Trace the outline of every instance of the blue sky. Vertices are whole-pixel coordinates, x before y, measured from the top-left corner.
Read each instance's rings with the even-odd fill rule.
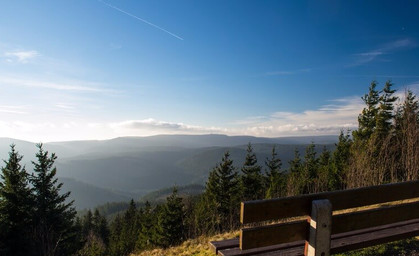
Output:
[[[336,134],[342,129],[354,129],[357,124],[357,116],[363,106],[360,97],[366,92],[371,81],[376,79],[381,87],[390,78],[401,93],[406,88],[419,92],[419,2],[415,1],[154,1],[114,0],[44,1],[4,1],[0,9],[0,137],[10,137],[39,142],[85,139],[104,139],[122,136],[145,136],[157,134],[195,134],[222,133],[232,135],[252,135],[269,137]]]

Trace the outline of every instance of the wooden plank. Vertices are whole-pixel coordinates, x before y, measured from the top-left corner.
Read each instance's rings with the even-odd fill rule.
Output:
[[[349,231],[361,229],[393,223],[414,219],[419,218],[419,201],[416,202],[403,204],[369,210],[348,213],[346,214],[334,215],[332,218],[332,234],[344,233]]]
[[[378,244],[416,236],[419,235],[419,218],[412,220],[406,221],[370,228],[353,231],[332,235],[331,250],[332,253],[338,253],[361,248]],[[238,240],[234,239],[228,239],[231,240],[235,240],[236,242],[235,246],[227,250],[220,250],[218,255],[231,256],[242,256],[253,255],[264,256],[283,255],[283,250],[288,250],[288,252],[294,252],[290,255],[303,255],[305,241],[298,241],[294,242],[246,250],[240,250]]]
[[[306,243],[305,250],[305,255],[310,256],[329,256],[330,254],[331,226],[332,228],[332,206],[329,200],[325,199],[323,200],[316,200],[312,202],[312,211],[310,217],[310,225],[309,238]]]
[[[309,228],[309,224],[306,219],[301,221],[297,221],[286,223],[277,224],[258,227],[248,228],[243,228],[240,232],[240,249],[245,250],[260,247],[268,246],[277,244],[293,242],[301,240],[306,240],[308,236]]]
[[[419,201],[416,202],[363,211],[332,216],[332,234],[337,234],[377,226],[419,218]],[[260,247],[269,246],[282,243],[287,243],[302,240],[308,240],[308,236],[310,227],[306,220],[285,223],[249,228],[243,228],[240,233],[240,248],[244,250]]]
[[[290,250],[288,252],[297,250],[294,248],[298,248],[297,251],[299,251],[299,255],[302,255],[305,241],[300,240],[295,242],[279,244],[271,246],[245,250],[241,250],[241,249],[237,247],[235,248],[225,250],[221,250],[219,251],[219,255],[226,256],[239,256],[258,255],[262,255],[265,253],[267,253],[275,251],[281,251],[281,253],[285,251]]]
[[[213,241],[209,242],[211,250],[216,254],[217,254],[219,250],[222,250],[230,248],[238,247],[239,245],[239,238],[232,238],[234,239],[229,239],[218,241]]]
[[[298,216],[309,215],[311,210],[311,203],[313,200],[328,199],[332,204],[334,210],[338,210],[394,201],[419,197],[419,181],[410,181],[362,188],[305,195],[267,200],[259,200],[242,202],[241,207],[241,212],[240,221],[244,224],[255,222],[266,221]]]
[[[364,248],[376,245],[408,238],[413,237],[419,235],[419,223],[414,223],[412,224],[390,228],[385,229],[374,232],[370,232],[356,235],[352,236],[348,236],[332,240],[331,247],[331,253],[340,253],[353,250]]]

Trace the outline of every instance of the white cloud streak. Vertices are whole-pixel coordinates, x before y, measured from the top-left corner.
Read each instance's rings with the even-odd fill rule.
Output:
[[[99,0],[98,1],[109,7],[127,15],[131,17],[158,29],[180,40],[184,40],[183,38],[161,27],[150,22],[139,17],[135,15],[125,11],[117,7],[103,1]]]
[[[94,87],[85,84],[85,82],[79,81],[72,82],[68,83],[53,82],[47,81],[41,81],[33,79],[24,79],[16,78],[0,77],[0,85],[9,86],[19,86],[24,87],[43,88],[66,91],[72,91],[96,93],[99,92],[103,93],[104,92],[114,92],[111,90]]]
[[[29,60],[34,58],[40,55],[37,51],[32,50],[30,51],[13,51],[5,52],[3,56],[8,57],[8,61],[11,62],[14,60],[15,60],[20,63],[27,63]]]
[[[355,54],[353,55],[356,59],[354,63],[350,64],[349,67],[362,65],[371,62],[375,60],[379,57],[385,55],[390,54],[398,50],[414,47],[417,45],[414,42],[409,39],[403,39],[391,42],[390,42],[377,49],[372,50],[367,52]]]

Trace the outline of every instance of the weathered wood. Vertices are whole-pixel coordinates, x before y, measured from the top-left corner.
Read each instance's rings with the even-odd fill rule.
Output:
[[[211,250],[217,254],[219,250],[222,250],[230,248],[238,247],[239,245],[239,238],[232,238],[234,239],[229,239],[218,241],[213,241],[209,242]]]
[[[331,246],[331,253],[340,253],[363,248],[376,245],[408,238],[413,237],[419,235],[419,222],[406,225],[389,228],[380,230],[373,232],[368,232],[356,235],[333,239]]]
[[[311,202],[314,200],[327,199],[333,204],[333,210],[338,210],[351,208],[388,202],[413,198],[419,197],[419,181],[406,182],[382,185],[362,188],[339,191],[321,193],[290,197],[267,200],[259,200],[244,202],[241,205],[241,212],[240,221],[244,224],[255,222],[266,221],[298,216],[309,215],[311,210]]]
[[[305,240],[308,236],[309,224],[305,219],[301,221],[297,221],[286,223],[277,224],[258,227],[248,228],[242,228],[240,234],[240,249],[245,250],[260,247],[268,246],[283,243],[287,243],[301,240]]]
[[[353,231],[332,235],[331,240],[331,253],[339,253],[362,248],[388,242],[395,241],[419,235],[419,218],[412,220],[406,221],[380,226],[376,227]],[[219,255],[232,256],[241,255],[239,256],[256,255],[260,256],[287,255],[303,255],[304,249],[304,241],[299,241],[258,248],[247,250],[239,250],[239,241],[236,239],[230,239],[227,241],[235,242],[235,246],[230,249],[224,250],[219,250]]]
[[[345,232],[377,226],[404,221],[407,220],[419,218],[419,201],[416,202],[390,206],[386,207],[369,210],[353,212],[345,214],[335,215],[332,218],[332,234],[344,233]]]
[[[419,218],[419,201],[411,203],[397,205],[381,208],[332,216],[332,234],[344,233],[345,232],[393,223]],[[260,247],[273,245],[281,243],[287,243],[302,240],[309,240],[309,235],[310,226],[308,222],[304,220],[285,223],[249,228],[243,228],[240,233],[240,246],[243,250]]]
[[[309,238],[306,243],[305,250],[305,255],[310,256],[330,256],[330,242],[331,238],[332,218],[332,206],[329,200],[324,199],[322,200],[316,200],[312,202],[312,209],[310,217],[310,227]]]
[[[305,241],[301,240],[300,241],[288,243],[284,243],[271,246],[256,248],[254,249],[242,250],[238,247],[238,243],[236,248],[228,249],[219,251],[219,255],[228,256],[237,256],[260,255],[264,255],[264,253],[275,252],[276,250],[276,252],[280,251],[281,253],[285,253],[285,255],[287,255],[292,252],[298,251],[300,253],[297,255],[302,255]]]

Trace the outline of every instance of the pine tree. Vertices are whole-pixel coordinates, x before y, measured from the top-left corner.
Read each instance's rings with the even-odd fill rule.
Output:
[[[256,156],[250,143],[249,143],[247,147],[245,161],[241,169],[242,173],[241,178],[241,183],[243,194],[243,201],[249,200],[262,199],[263,195],[263,177],[261,171],[261,166],[258,165]]]
[[[28,175],[24,167],[22,167],[20,163],[23,157],[15,150],[15,145],[11,145],[11,150],[9,153],[9,159],[3,163],[5,163],[5,167],[1,168],[0,191],[0,246],[0,255],[28,255],[32,248],[29,231],[32,224],[33,205],[32,192],[28,184]]]
[[[329,190],[341,190],[345,188],[344,182],[346,173],[349,167],[350,154],[350,150],[352,145],[352,141],[349,134],[349,130],[345,135],[341,130],[339,137],[338,143],[336,144],[336,148],[333,152],[332,157],[332,165],[331,174],[329,177]]]
[[[313,143],[308,146],[307,146],[304,158],[303,168],[302,175],[304,186],[303,192],[304,194],[308,193],[312,193],[315,191],[314,186],[314,181],[318,175],[318,159],[316,159],[315,145]]]
[[[109,250],[109,254],[112,256],[118,256],[123,255],[123,246],[121,237],[122,231],[123,222],[121,216],[118,214],[115,218],[113,222],[111,223],[110,228]]]
[[[281,171],[282,162],[277,156],[276,149],[274,145],[271,154],[271,158],[266,158],[265,164],[267,168],[266,173],[266,180],[265,184],[266,189],[266,193],[265,197],[269,199],[273,198],[277,198],[285,195],[284,191],[285,187],[285,179],[284,175]]]
[[[182,202],[182,198],[178,197],[177,192],[177,188],[175,187],[171,195],[167,198],[167,202],[163,206],[161,211],[158,217],[158,221],[157,232],[159,238],[158,243],[161,247],[165,248],[179,244],[183,241],[185,228],[184,225],[184,206]]]
[[[315,193],[327,191],[330,189],[329,184],[330,179],[332,171],[331,158],[331,152],[324,146],[323,150],[318,159],[318,171],[317,176],[315,179],[315,187],[314,191]]]
[[[397,99],[397,97],[393,96],[396,90],[392,90],[391,87],[394,85],[389,81],[387,81],[380,95],[379,100],[379,106],[376,117],[376,131],[378,135],[381,139],[389,133],[392,128],[392,121],[394,117],[393,110],[394,112],[394,103]]]
[[[368,94],[365,94],[362,99],[366,105],[362,112],[358,117],[358,130],[354,131],[353,134],[354,138],[358,139],[363,141],[369,138],[374,131],[376,126],[376,117],[378,112],[378,108],[377,106],[380,100],[379,93],[376,89],[377,83],[376,81],[372,81],[370,85]]]
[[[205,195],[208,201],[212,201],[216,210],[217,218],[217,230],[220,232],[227,230],[233,229],[236,225],[239,206],[239,183],[238,174],[235,170],[228,150],[224,155],[221,162],[211,171],[206,186]]]
[[[92,219],[93,227],[93,231],[96,236],[102,240],[105,245],[108,245],[109,241],[109,230],[108,223],[105,216],[102,216],[97,208],[96,208],[93,215]]]
[[[153,234],[155,231],[156,218],[149,201],[146,201],[144,208],[140,210],[139,217],[140,227],[138,239],[136,243],[136,249],[139,250],[147,250],[153,248],[155,245],[155,241],[153,241]]]
[[[138,239],[139,233],[139,227],[138,216],[137,212],[136,205],[133,199],[131,199],[128,210],[124,213],[123,220],[123,224],[121,233],[121,237],[122,249],[121,255],[128,255],[134,251],[137,239]]]
[[[53,164],[57,158],[54,153],[49,156],[48,151],[43,151],[42,144],[38,144],[39,152],[36,154],[37,162],[33,162],[35,174],[31,176],[30,182],[33,186],[35,207],[34,221],[35,227],[34,232],[36,248],[36,253],[43,256],[64,255],[69,255],[74,248],[73,244],[76,237],[74,227],[74,223],[76,212],[72,206],[73,202],[66,203],[66,199],[70,196],[70,191],[61,195],[60,191],[63,184],[58,182],[55,176],[57,171]]]
[[[289,162],[290,167],[289,168],[289,172],[287,182],[287,195],[290,196],[297,195],[303,193],[304,183],[304,178],[302,175],[302,163],[298,149],[295,149],[294,154],[294,159]]]

